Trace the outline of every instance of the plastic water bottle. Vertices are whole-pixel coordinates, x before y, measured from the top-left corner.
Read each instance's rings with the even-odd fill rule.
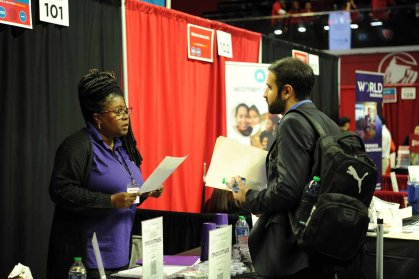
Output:
[[[75,261],[71,268],[70,269],[68,274],[69,274],[68,278],[71,279],[86,279],[86,270],[82,262],[82,258],[80,257],[75,257],[74,259]]]
[[[249,226],[246,221],[246,218],[243,216],[239,216],[239,220],[237,221],[235,230],[236,236],[236,242],[238,246],[243,263],[244,262],[251,262],[251,259],[249,250],[248,246],[249,230]]]
[[[305,186],[302,197],[297,213],[297,217],[299,221],[302,225],[306,226],[313,210],[313,207],[316,202],[319,195],[320,189],[320,177],[314,176],[312,181],[308,184]]]
[[[242,177],[243,178],[241,178],[243,182],[249,189],[256,190],[262,190],[267,188],[267,184],[265,183],[253,181],[249,181]],[[235,177],[232,177],[228,178],[223,178],[222,183],[224,184],[230,189],[237,193],[239,191],[239,187],[237,181]]]

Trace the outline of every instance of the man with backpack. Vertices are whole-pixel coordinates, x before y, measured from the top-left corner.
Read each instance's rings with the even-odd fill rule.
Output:
[[[316,129],[322,129],[326,135],[336,135],[341,132],[338,126],[309,100],[315,81],[313,72],[310,66],[297,59],[289,57],[276,61],[270,66],[266,84],[267,88],[263,96],[267,100],[270,114],[283,114],[277,129],[276,140],[269,151],[266,162],[268,189],[260,191],[248,189],[243,183],[239,176],[236,177],[240,188],[239,192],[234,194],[235,199],[244,202],[244,207],[255,214],[262,213],[249,235],[249,247],[253,264],[258,275],[277,278],[333,278],[337,269],[322,258],[302,252],[299,246],[299,236],[301,232],[301,224],[298,219],[297,212],[305,186],[313,179],[313,167],[315,163],[315,150],[319,135]],[[306,117],[314,119],[321,128],[315,128]],[[320,176],[323,172],[316,174]]]

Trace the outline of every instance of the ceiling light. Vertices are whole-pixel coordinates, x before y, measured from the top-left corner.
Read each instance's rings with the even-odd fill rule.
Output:
[[[306,28],[304,27],[299,27],[298,30],[300,32],[306,32]]]
[[[324,30],[328,31],[329,30],[329,26],[327,25],[328,26],[324,26]]]
[[[374,21],[370,23],[372,27],[373,26],[380,26],[384,24],[380,21]]]
[[[350,24],[351,29],[358,29],[358,24]]]
[[[278,30],[280,29],[276,30],[275,29],[274,34],[279,35],[283,34],[282,33],[282,30]]]

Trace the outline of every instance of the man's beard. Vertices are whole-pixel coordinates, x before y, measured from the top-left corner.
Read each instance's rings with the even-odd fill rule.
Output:
[[[268,102],[268,109],[269,113],[274,114],[283,114],[285,113],[286,101],[287,100],[281,100],[281,97],[279,96],[277,96],[275,100],[270,105]]]

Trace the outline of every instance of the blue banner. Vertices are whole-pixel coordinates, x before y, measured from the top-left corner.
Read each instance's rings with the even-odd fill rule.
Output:
[[[368,156],[369,155],[376,165],[378,170],[378,179],[376,187],[376,190],[381,190],[382,176],[382,122],[379,115],[377,114],[379,107],[382,108],[383,96],[383,80],[384,74],[370,72],[356,71],[356,105],[355,109],[356,127],[356,132],[363,138]]]

